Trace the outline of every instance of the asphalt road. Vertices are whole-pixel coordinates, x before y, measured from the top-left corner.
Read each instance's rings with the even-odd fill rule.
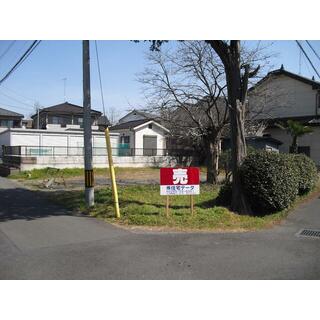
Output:
[[[237,233],[174,233],[131,231],[118,228],[93,218],[72,215],[66,210],[47,201],[41,193],[27,190],[15,182],[0,177],[0,279],[320,279],[320,239],[296,237],[296,233],[303,228],[320,229],[320,199],[316,199],[302,206],[290,215],[286,222],[272,229],[257,232]]]

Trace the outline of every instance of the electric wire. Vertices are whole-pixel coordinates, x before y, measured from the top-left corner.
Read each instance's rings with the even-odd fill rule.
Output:
[[[99,79],[100,87],[101,97],[103,109],[103,115],[106,117],[105,109],[104,98],[102,87],[102,84],[101,73],[99,59],[97,43],[96,39],[95,41],[95,47],[96,51],[97,63]]]
[[[0,95],[2,95],[8,98],[9,99],[24,105],[26,106],[30,106],[32,107],[34,106],[28,103],[26,103],[18,99],[14,98],[11,96],[1,91],[0,90]]]
[[[320,62],[320,57],[311,44],[308,40],[305,40],[306,42],[309,46],[313,52],[317,57],[319,60]]]
[[[35,40],[22,56],[20,58],[16,63],[7,73],[0,81],[0,85],[18,68],[29,56],[35,49],[40,43],[42,41]]]
[[[5,86],[2,86],[2,89],[4,89],[12,93],[13,94],[17,95],[22,98],[28,100],[30,102],[34,103],[34,102],[38,100],[31,97],[28,97],[23,94],[21,94],[21,93],[17,91],[12,89]]]
[[[0,57],[0,61],[3,57],[4,59],[4,57],[12,47],[15,43],[16,41],[17,40],[13,40],[1,55]]]
[[[295,40],[297,44],[304,54],[305,56],[308,60],[313,69],[316,73],[319,78],[320,78],[320,75],[313,64],[311,60],[300,43],[299,42],[298,40]]]

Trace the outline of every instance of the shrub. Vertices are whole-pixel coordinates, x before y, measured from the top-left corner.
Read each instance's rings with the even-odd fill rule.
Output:
[[[221,187],[219,191],[219,193],[216,199],[216,204],[220,206],[229,206],[231,205],[232,191],[232,184],[230,181],[226,181]]]
[[[264,151],[260,151],[248,155],[241,166],[240,173],[244,190],[253,210],[258,213],[268,213],[281,210],[289,206],[295,199],[298,193],[299,180],[298,177],[299,175],[297,167],[287,155]]]
[[[290,154],[289,156],[291,157],[292,161],[296,167],[298,171],[298,179],[299,187],[298,185],[299,195],[301,195],[306,194],[314,188],[318,178],[317,169],[315,164],[313,160],[303,154]]]

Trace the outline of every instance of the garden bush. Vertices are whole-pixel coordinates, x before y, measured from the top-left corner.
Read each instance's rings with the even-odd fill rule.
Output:
[[[232,191],[232,183],[229,181],[225,181],[225,182],[221,187],[219,191],[219,193],[216,199],[216,204],[219,206],[223,206],[227,207],[231,205]]]
[[[315,164],[313,160],[307,156],[303,154],[292,154],[288,155],[293,163],[297,168],[298,172],[298,182],[299,184],[298,189],[299,195],[302,195],[307,193],[313,189],[318,179],[317,169]]]
[[[241,167],[240,171],[242,183],[247,197],[250,203],[252,208],[255,213],[268,213],[282,210],[290,205],[295,199],[298,193],[299,183],[299,171],[292,158],[287,155],[264,151],[259,151],[248,155],[245,159]]]

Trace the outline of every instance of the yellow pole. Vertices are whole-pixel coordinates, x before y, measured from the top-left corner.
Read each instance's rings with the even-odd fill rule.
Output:
[[[120,218],[120,214],[118,196],[117,185],[116,183],[115,172],[113,164],[112,151],[110,137],[109,130],[108,126],[105,130],[106,145],[107,147],[108,159],[110,175],[111,179],[113,196],[115,213],[116,218]]]

